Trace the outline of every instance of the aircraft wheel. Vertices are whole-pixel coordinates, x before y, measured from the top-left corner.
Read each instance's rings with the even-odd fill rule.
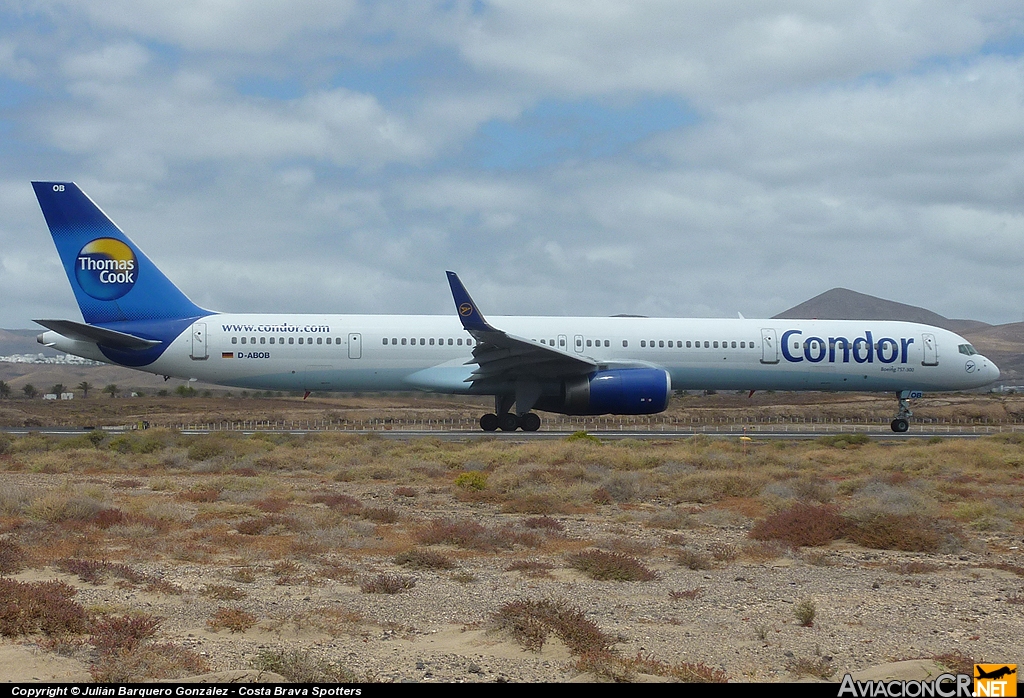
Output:
[[[501,430],[511,432],[516,430],[519,426],[519,419],[514,413],[507,413],[498,417],[498,425]]]
[[[498,416],[492,413],[484,414],[480,419],[480,426],[482,430],[489,432],[496,431],[499,425],[499,421]]]
[[[523,431],[532,432],[539,430],[541,423],[539,416],[533,413],[528,413],[523,415],[520,419],[521,426]]]
[[[903,433],[907,432],[909,428],[909,424],[908,420],[901,418],[896,418],[891,423],[891,428],[893,432],[899,433]]]

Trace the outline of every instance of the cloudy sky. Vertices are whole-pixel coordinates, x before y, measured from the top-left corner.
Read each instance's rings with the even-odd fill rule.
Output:
[[[75,180],[195,302],[224,311],[452,313],[444,269],[457,270],[487,314],[715,316],[770,316],[836,285],[929,308],[944,315],[998,323],[1024,320],[1024,5],[1018,0],[630,0],[454,0],[439,3],[378,0],[0,0],[0,327],[30,327],[32,317],[80,317],[29,185],[31,179]]]

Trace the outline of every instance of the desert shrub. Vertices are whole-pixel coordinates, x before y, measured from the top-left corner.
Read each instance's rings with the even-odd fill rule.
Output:
[[[0,433],[0,455],[5,455],[11,452],[12,448],[13,439],[8,434],[4,433]]]
[[[205,585],[201,591],[200,594],[206,597],[222,601],[236,601],[246,598],[246,593],[240,589],[227,585]],[[255,578],[253,575],[253,582]]]
[[[458,488],[466,490],[479,491],[486,489],[487,485],[487,475],[479,471],[466,471],[455,477],[454,484]]]
[[[233,634],[244,632],[256,625],[257,620],[256,616],[240,609],[221,607],[207,621],[207,626],[213,630],[218,631],[222,629],[227,629]]]
[[[809,599],[805,599],[797,603],[794,609],[794,615],[799,624],[804,627],[809,627],[813,626],[814,621],[816,614],[816,607],[813,601]]]
[[[25,567],[28,560],[28,556],[22,548],[14,542],[6,539],[0,539],[0,575],[7,575],[15,573],[21,570]]]
[[[959,674],[964,674],[970,676],[974,676],[974,666],[977,662],[976,659],[965,654],[959,650],[952,650],[954,651],[939,654],[932,657],[935,661],[951,670],[953,672]]]
[[[267,497],[254,503],[255,508],[266,513],[280,513],[286,510],[290,504],[289,500],[279,497]]]
[[[429,550],[422,550],[414,549],[396,555],[393,559],[394,563],[403,566],[415,569],[450,569],[455,567],[455,562],[449,557],[441,553]]]
[[[598,445],[602,444],[601,440],[585,431],[577,431],[565,438],[565,441],[570,443],[577,442],[589,443]]]
[[[162,622],[162,618],[147,614],[133,614],[135,615],[108,616],[97,619],[93,624],[89,641],[100,653],[112,653],[122,649],[133,649],[138,645],[154,636]]]
[[[343,494],[323,494],[312,497],[313,503],[320,503],[324,504],[330,509],[345,515],[359,513],[363,508],[363,504],[353,497]]]
[[[771,514],[755,524],[749,534],[751,538],[758,540],[778,540],[794,547],[826,545],[845,535],[849,527],[848,521],[833,508],[827,505],[815,505],[799,502],[790,507]]]
[[[841,449],[859,446],[870,443],[870,438],[866,433],[846,433],[822,436],[816,441],[823,445]]]
[[[831,664],[830,661],[823,657],[810,658],[798,657],[793,657],[787,662],[786,669],[797,677],[810,676],[823,680],[829,680],[836,672],[836,667]]]
[[[282,650],[261,650],[252,663],[253,668],[264,671],[273,672],[285,677],[288,681],[296,683],[350,683],[358,681],[359,677],[353,672],[346,668],[314,656],[307,651],[299,650],[286,651]]]
[[[90,522],[102,529],[108,529],[116,525],[124,524],[128,520],[128,516],[121,510],[117,508],[107,508],[99,511],[91,517]]]
[[[528,577],[550,577],[550,571],[553,567],[553,564],[532,560],[519,560],[511,563],[504,569],[507,571],[517,571]]]
[[[657,579],[657,574],[648,568],[636,558],[623,554],[598,550],[586,550],[568,557],[568,562],[570,566],[582,572],[593,579],[600,581],[652,581]]]
[[[71,598],[77,593],[73,587],[58,581],[24,583],[0,577],[0,635],[11,637],[41,632],[49,636],[84,633],[87,628],[87,615],[85,609]]]
[[[295,520],[290,517],[278,515],[265,515],[267,516],[244,520],[235,525],[236,530],[243,535],[261,535],[272,533],[277,530],[294,526]]]
[[[394,491],[395,496],[406,497],[417,497],[417,491],[411,487],[403,486],[401,487],[397,487]]]
[[[395,594],[410,590],[416,586],[415,578],[385,573],[381,573],[371,578],[366,580],[360,584],[360,589],[363,593],[386,594]]]
[[[362,510],[361,515],[365,519],[379,523],[396,523],[399,519],[399,512],[390,507],[367,507]]]
[[[614,644],[615,639],[601,631],[595,623],[587,619],[582,611],[569,605],[563,601],[542,600],[538,601],[519,600],[507,603],[491,616],[491,630],[507,633],[527,650],[539,651],[550,635],[555,634],[573,654],[579,655],[607,650]]]
[[[83,581],[93,584],[100,584],[109,576],[117,577],[133,585],[144,585],[150,591],[159,592],[175,595],[183,593],[181,588],[160,578],[140,572],[124,564],[101,561],[67,558],[54,561],[55,568],[68,573],[76,575]]]
[[[120,648],[110,653],[100,654],[98,661],[89,670],[94,681],[102,683],[131,683],[155,679],[173,679],[210,672],[210,667],[202,657],[189,649],[170,643],[159,643],[145,642],[130,648]]]
[[[528,518],[522,522],[524,527],[530,529],[541,529],[556,532],[560,532],[564,531],[564,525],[555,519],[548,516],[541,516]]]
[[[204,461],[209,460],[224,453],[224,448],[220,443],[206,439],[197,440],[190,444],[187,450],[188,458],[193,461]]]
[[[33,516],[51,523],[60,523],[68,521],[87,521],[94,517],[98,512],[105,508],[102,502],[92,497],[73,494],[65,489],[50,491],[32,503],[31,512]]]
[[[704,587],[698,587],[686,590],[670,590],[668,594],[671,601],[687,600],[694,600],[703,594],[704,590]]]
[[[711,556],[703,552],[687,548],[685,548],[677,553],[676,558],[677,563],[682,566],[694,571],[709,570],[714,566]]]
[[[857,522],[849,532],[849,537],[858,544],[868,548],[898,550],[912,552],[938,552],[943,546],[947,537],[937,520],[913,514],[904,515],[890,514],[878,514]]]

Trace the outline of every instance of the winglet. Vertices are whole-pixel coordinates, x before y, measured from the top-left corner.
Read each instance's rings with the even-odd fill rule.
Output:
[[[464,328],[470,332],[497,332],[497,330],[488,324],[456,273],[451,271],[446,271],[457,311]]]

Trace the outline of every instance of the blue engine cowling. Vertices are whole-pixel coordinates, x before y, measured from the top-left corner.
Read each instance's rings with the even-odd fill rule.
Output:
[[[635,415],[660,413],[666,409],[671,395],[671,378],[665,370],[651,368],[637,368],[600,371],[564,381],[561,399],[543,399],[536,404],[539,409],[573,415],[595,415],[606,414]]]

